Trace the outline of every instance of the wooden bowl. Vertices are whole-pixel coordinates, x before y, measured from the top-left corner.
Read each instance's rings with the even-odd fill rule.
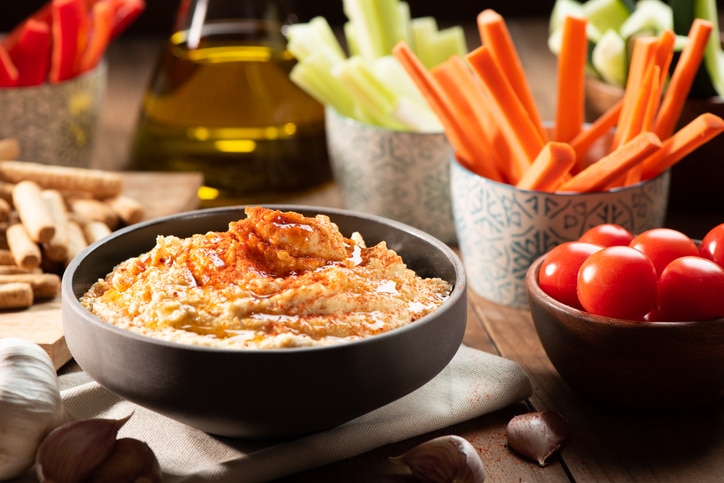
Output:
[[[724,198],[721,194],[721,185],[724,178],[724,164],[721,159],[721,154],[724,150],[724,135],[719,135],[690,154],[671,169],[671,180],[669,204],[669,211],[683,213],[696,213],[707,212],[721,214],[724,210]],[[586,120],[591,123],[622,97],[624,92],[621,88],[613,86],[589,76],[586,80]],[[724,118],[724,97],[709,97],[705,98],[690,99],[686,102],[682,113],[677,124],[677,130],[705,112],[709,112]]]
[[[526,282],[531,313],[538,336],[550,360],[561,376],[570,386],[582,394],[606,405],[632,409],[684,409],[712,404],[724,397],[724,319],[703,321],[665,322],[640,322],[596,316],[561,303],[546,294],[538,285],[538,273],[545,254],[533,263],[527,273]]]

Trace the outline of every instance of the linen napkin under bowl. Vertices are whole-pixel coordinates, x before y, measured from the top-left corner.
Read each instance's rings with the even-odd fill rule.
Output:
[[[69,411],[79,418],[121,418],[133,414],[119,433],[119,437],[132,437],[146,442],[154,451],[161,465],[164,482],[174,483],[207,482],[255,482],[268,481],[355,456],[379,447],[460,423],[503,408],[526,398],[533,392],[526,373],[515,362],[463,345],[448,365],[433,379],[415,391],[389,404],[332,429],[291,440],[276,442],[264,442],[215,437],[122,399],[99,385],[82,372],[70,373],[59,377],[64,402]],[[30,471],[26,478],[18,481],[34,481]]]

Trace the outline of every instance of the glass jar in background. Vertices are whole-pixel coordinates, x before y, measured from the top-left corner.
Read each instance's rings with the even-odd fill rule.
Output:
[[[199,191],[200,206],[214,206],[240,203],[273,201],[322,184],[331,179],[326,143],[323,107],[289,80],[289,73],[296,61],[286,48],[285,26],[294,21],[291,5],[285,0],[181,0],[174,30],[155,68],[144,98],[131,152],[132,169],[158,171],[196,171],[204,174],[204,185]]]

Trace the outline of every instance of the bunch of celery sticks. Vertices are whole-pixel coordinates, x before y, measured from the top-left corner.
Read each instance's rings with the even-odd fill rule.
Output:
[[[347,19],[341,36],[346,43],[349,56],[325,18],[318,16],[308,22],[290,25],[287,33],[289,50],[298,62],[290,73],[291,80],[317,100],[342,115],[372,125],[401,131],[442,132],[441,124],[407,73],[392,55],[392,49],[400,40],[409,45],[427,68],[431,68],[454,55],[466,55],[467,47],[463,30],[459,25],[440,29],[434,17],[412,18],[408,2],[395,0],[343,0],[343,9]]]

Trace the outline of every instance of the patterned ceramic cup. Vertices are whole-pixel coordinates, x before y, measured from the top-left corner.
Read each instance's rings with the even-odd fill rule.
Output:
[[[90,163],[106,86],[107,67],[105,62],[100,62],[97,68],[71,79],[57,84],[46,83],[38,86],[0,89],[0,138],[16,138],[19,142],[21,160],[57,165],[88,167]]]
[[[343,116],[328,108],[326,120],[327,139],[334,178],[340,186],[345,208],[383,216],[402,222],[422,230],[447,243],[453,243],[456,239],[450,196],[450,180],[449,159],[451,147],[444,133],[428,133],[395,131],[365,124]]]
[[[524,308],[528,306],[525,284],[526,271],[533,261],[558,244],[577,239],[585,230],[602,223],[617,223],[636,233],[663,225],[667,208],[670,178],[668,171],[656,178],[631,186],[604,192],[560,194],[519,189],[507,184],[495,182],[475,174],[460,164],[453,156],[451,169],[452,203],[460,249],[470,285],[475,292],[488,300],[512,307]]]

